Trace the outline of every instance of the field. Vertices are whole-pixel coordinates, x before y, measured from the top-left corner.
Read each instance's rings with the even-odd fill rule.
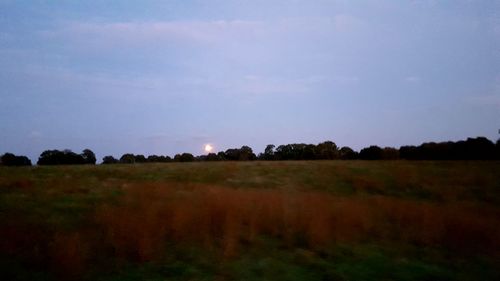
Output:
[[[18,168],[0,167],[0,280],[500,280],[500,163],[495,161],[443,162],[421,161],[298,161],[294,162],[221,162],[80,166],[65,166]]]

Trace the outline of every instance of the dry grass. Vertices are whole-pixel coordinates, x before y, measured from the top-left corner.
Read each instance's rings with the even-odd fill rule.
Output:
[[[150,260],[162,254],[168,242],[197,244],[210,249],[219,249],[224,256],[234,256],[242,245],[251,245],[259,236],[271,236],[282,240],[285,245],[303,247],[319,250],[336,242],[383,241],[395,241],[435,247],[445,247],[458,252],[477,251],[488,252],[499,247],[500,228],[498,212],[493,209],[463,204],[441,205],[376,196],[364,198],[341,198],[318,192],[285,192],[274,190],[242,190],[211,186],[184,186],[160,184],[149,184],[125,187],[124,201],[117,206],[105,206],[97,210],[96,220],[103,229],[107,240],[117,255],[141,261]]]

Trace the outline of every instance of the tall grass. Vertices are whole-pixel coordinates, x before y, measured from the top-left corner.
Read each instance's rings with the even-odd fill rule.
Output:
[[[97,209],[96,220],[105,233],[106,240],[117,255],[143,261],[152,259],[161,254],[169,243],[187,243],[218,250],[225,256],[236,255],[241,247],[251,246],[257,237],[268,236],[283,240],[284,246],[301,247],[319,250],[338,242],[381,241],[393,241],[433,247],[443,247],[458,253],[472,251],[490,253],[499,246],[500,228],[499,211],[471,204],[446,204],[442,205],[377,196],[363,198],[353,197],[339,197],[319,192],[286,192],[275,190],[232,189],[214,186],[195,185],[187,186],[160,184],[131,185],[125,189],[124,201],[115,207],[110,205]]]

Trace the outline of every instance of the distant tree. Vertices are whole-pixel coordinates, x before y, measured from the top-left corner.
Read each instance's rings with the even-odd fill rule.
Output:
[[[247,161],[254,160],[256,159],[256,155],[253,153],[252,148],[251,148],[248,146],[242,146],[239,150],[238,160],[241,161]]]
[[[112,156],[105,156],[104,158],[103,156],[103,160],[102,164],[115,164],[119,162],[119,160],[118,160]]]
[[[183,153],[181,154],[176,154],[174,157],[174,161],[177,162],[191,162],[195,161],[195,157],[190,153]]]
[[[347,160],[357,159],[359,154],[349,147],[345,146],[339,150],[339,155],[340,159]]]
[[[178,161],[181,162],[192,162],[196,159],[195,158],[191,153],[183,153],[178,157]]]
[[[495,146],[496,150],[496,159],[499,160],[500,160],[500,139],[498,139]]]
[[[401,146],[399,150],[401,159],[413,160],[417,160],[419,155],[418,154],[418,148],[415,146]]]
[[[79,155],[67,149],[62,151],[56,150],[47,150],[42,153],[39,158],[37,164],[40,165],[66,165],[85,164],[85,160],[82,155]]]
[[[207,154],[204,160],[207,161],[220,161],[221,159],[219,158],[217,154],[213,153],[209,153],[208,156]]]
[[[293,159],[292,146],[293,145],[288,144],[286,145],[280,145],[276,148],[275,153],[275,159],[280,160],[289,160]]]
[[[128,153],[123,155],[122,155],[119,160],[120,163],[125,164],[131,164],[135,163],[135,156],[132,154]]]
[[[218,158],[222,161],[227,160],[226,157],[226,156],[225,152],[221,151],[217,153]]]
[[[263,154],[259,158],[263,160],[275,160],[275,157],[274,153],[275,145],[271,144],[268,144],[265,149]]]
[[[484,137],[477,137],[475,138],[468,138],[465,142],[466,146],[465,147],[466,150],[464,154],[466,159],[475,160],[487,160],[494,159],[495,153],[495,144],[488,139]]]
[[[302,147],[300,155],[300,159],[305,160],[312,160],[316,159],[317,155],[316,151],[318,147],[312,144],[307,144],[303,146]]]
[[[239,149],[235,149],[233,148],[231,149],[227,149],[224,153],[224,155],[226,160],[235,161],[239,160],[239,156],[240,152]]]
[[[134,155],[135,164],[136,163],[146,163],[147,161],[146,157],[144,155],[140,155],[140,154],[138,155]]]
[[[399,150],[395,148],[391,147],[385,147],[382,151],[382,156],[381,154],[382,159],[387,160],[394,160],[399,159]]]
[[[147,162],[151,163],[155,163],[162,162],[160,156],[154,155],[149,155],[146,160],[147,160]]]
[[[0,161],[1,165],[10,166],[30,166],[32,165],[31,161],[28,157],[24,156],[17,156],[11,153],[6,153],[0,157]]]
[[[319,159],[338,159],[339,157],[338,148],[336,144],[334,142],[330,141],[324,141],[326,142],[319,143],[316,147],[316,158]]]
[[[172,159],[168,156],[163,156],[151,155],[147,157],[147,162],[154,163],[163,163],[170,162]]]
[[[94,153],[94,152],[89,149],[84,149],[81,155],[84,160],[85,165],[86,164],[90,164],[94,165],[96,162],[96,157]]]
[[[365,148],[362,149],[359,154],[359,158],[365,160],[377,160],[382,159],[382,150],[380,147],[373,145],[372,146]]]
[[[451,142],[451,141],[438,143],[432,142],[423,143],[418,146],[402,146],[399,150],[400,158],[414,160],[488,160],[495,159],[495,150],[496,145],[485,137],[479,137],[475,138],[469,138],[464,141]]]

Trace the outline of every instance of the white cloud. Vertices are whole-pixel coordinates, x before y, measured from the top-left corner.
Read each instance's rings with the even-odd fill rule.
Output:
[[[46,30],[39,33],[45,39],[60,39],[80,45],[104,48],[109,47],[132,47],[172,43],[174,42],[216,44],[223,42],[230,45],[232,43],[236,44],[240,41],[252,41],[264,39],[272,39],[276,37],[286,37],[292,34],[296,35],[300,34],[311,37],[322,36],[326,33],[345,32],[351,32],[363,26],[363,21],[353,16],[345,14],[341,14],[331,17],[301,18],[288,18],[271,21],[226,20],[208,21],[160,21],[138,22],[65,22],[59,28],[52,30]]]
[[[96,23],[88,22],[71,22],[63,24],[59,29],[40,32],[40,35],[49,39],[60,39],[79,44],[88,45],[101,48],[121,46],[122,47],[133,47],[163,44],[175,42],[190,43],[214,43],[223,37],[246,36],[254,36],[262,23],[255,21],[246,21],[236,20],[234,21],[176,21],[134,22]]]
[[[404,80],[409,83],[419,83],[421,80],[422,79],[418,76],[408,76],[407,78],[406,76]]]

